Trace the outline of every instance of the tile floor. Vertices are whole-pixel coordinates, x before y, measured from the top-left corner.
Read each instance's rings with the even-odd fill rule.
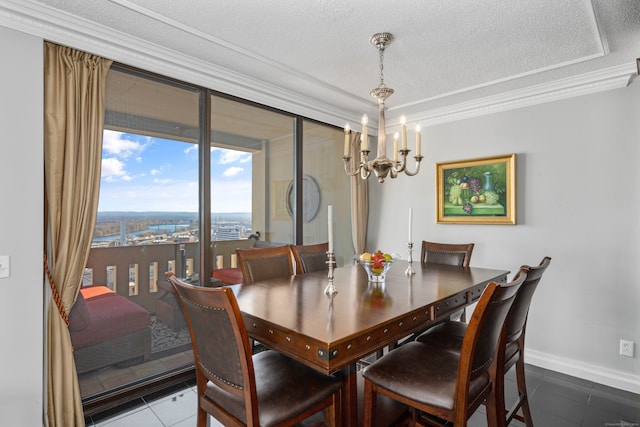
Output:
[[[527,384],[534,423],[538,427],[573,427],[577,426],[592,427],[640,427],[640,396],[555,372],[527,365]],[[195,409],[196,401],[195,384],[186,383],[180,387],[140,399],[118,410],[92,416],[85,421],[88,427],[192,427],[196,425]],[[470,418],[469,427],[487,426],[483,406]],[[506,382],[507,396],[515,392],[515,377],[513,370],[508,373]],[[217,427],[222,425],[211,418],[210,427]],[[512,426],[524,426],[523,422],[513,421]]]

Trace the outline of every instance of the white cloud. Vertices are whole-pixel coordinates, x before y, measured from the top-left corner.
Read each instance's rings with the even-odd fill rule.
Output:
[[[117,178],[123,178],[128,176],[124,169],[125,164],[121,161],[115,158],[103,158],[102,161],[101,173],[101,177],[106,179],[112,181]]]
[[[224,171],[222,175],[225,177],[233,177],[239,174],[244,171],[244,169],[240,167],[229,167]]]
[[[245,152],[234,150],[230,150],[222,149],[219,161],[219,164],[227,164],[237,162],[245,162],[251,160],[251,154]]]
[[[125,139],[123,137],[124,133],[106,130],[103,133],[103,150],[108,154],[124,158],[130,157],[135,153],[140,152],[144,147],[143,145],[137,142]]]
[[[157,184],[162,184],[164,185],[169,183],[173,181],[170,179],[159,179],[157,178],[152,181]]]

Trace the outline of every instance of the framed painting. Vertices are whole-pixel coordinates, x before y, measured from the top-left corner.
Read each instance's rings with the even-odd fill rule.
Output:
[[[436,213],[437,223],[470,224],[516,224],[516,153],[502,156],[481,158],[451,162],[436,163]]]

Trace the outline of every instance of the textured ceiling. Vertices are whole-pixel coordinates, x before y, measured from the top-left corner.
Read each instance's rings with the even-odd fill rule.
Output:
[[[209,69],[225,75],[217,89],[248,97],[242,89],[260,81],[262,93],[272,92],[284,99],[290,94],[325,105],[348,111],[352,118],[364,112],[375,115],[376,103],[369,93],[379,82],[378,52],[368,41],[373,33],[384,31],[394,33],[395,40],[385,52],[384,73],[386,84],[396,90],[386,103],[392,121],[401,113],[417,118],[430,117],[429,113],[556,82],[614,69],[635,70],[635,58],[640,56],[640,0],[483,0],[405,0],[401,2],[374,0],[324,0],[306,1],[284,0],[181,0],[8,0],[9,9],[46,21],[55,21],[56,25],[83,34],[94,31],[105,44],[121,45],[120,51],[134,45],[138,57],[144,56],[144,46],[165,53],[176,67],[182,64],[189,69]],[[50,38],[63,40],[70,37],[61,30],[59,34],[50,34]],[[162,72],[162,63],[153,63],[149,67]]]

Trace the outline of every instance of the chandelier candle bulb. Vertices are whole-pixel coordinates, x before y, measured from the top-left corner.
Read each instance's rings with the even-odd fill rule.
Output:
[[[402,140],[401,138],[402,144],[402,149],[405,150],[407,149],[407,138],[406,123],[406,119],[403,115],[401,118],[401,124]]]
[[[416,156],[420,156],[421,154],[421,129],[420,125],[417,125],[415,131],[416,129]]]
[[[395,138],[394,139],[394,158],[393,156],[394,162],[396,162],[398,161],[398,141],[397,137]]]
[[[333,207],[332,205],[328,205],[328,252],[332,253],[333,251]]]
[[[363,139],[362,146],[362,150],[364,151],[368,150],[368,132],[367,128],[368,118],[366,114],[364,114],[362,120],[362,135]]]
[[[348,123],[347,123],[344,130],[345,134],[344,145],[344,157],[349,156],[350,149],[350,140],[349,142],[350,136],[350,127]]]

